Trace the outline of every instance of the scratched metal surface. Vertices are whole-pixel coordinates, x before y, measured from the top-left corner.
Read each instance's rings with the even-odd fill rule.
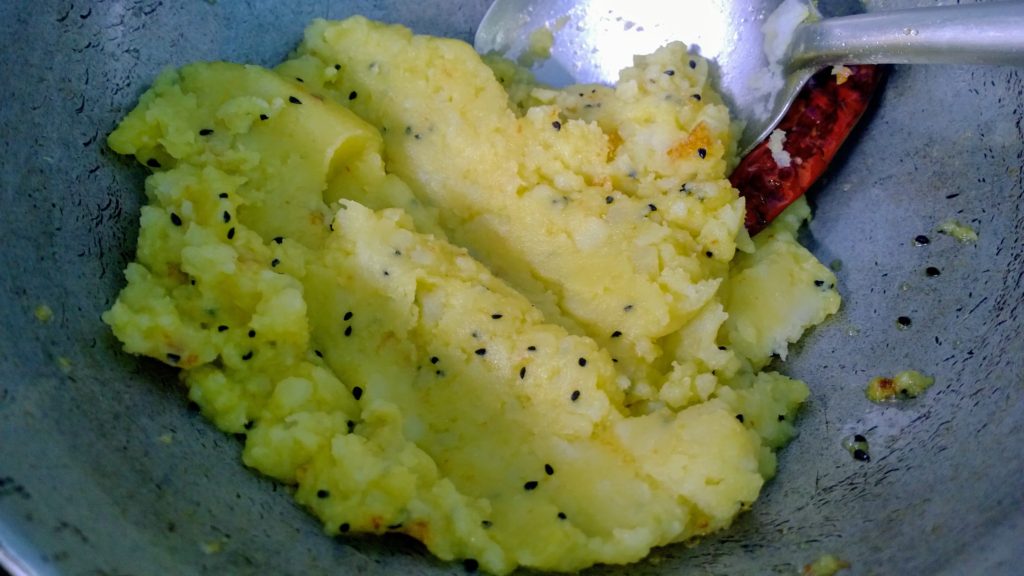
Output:
[[[470,38],[487,0],[412,3],[395,0],[306,2],[169,0],[15,1],[0,2],[0,36],[6,40],[0,67],[0,195],[0,270],[0,559],[14,574],[312,574],[332,572],[434,574],[461,573],[401,539],[330,541],[282,488],[247,471],[239,462],[239,445],[190,412],[170,370],[124,355],[98,318],[122,285],[121,271],[133,252],[144,172],[105,149],[104,137],[162,67],[208,58],[272,64],[287,54],[309,19],[359,13],[409,24],[416,31]],[[766,489],[762,500],[731,529],[694,547],[671,546],[631,569],[596,568],[589,574],[791,574],[824,552],[850,560],[853,574],[1016,573],[1024,547],[1024,337],[1021,333],[1023,242],[1024,83],[1019,69],[897,67],[862,129],[813,195],[818,214],[805,239],[825,261],[840,260],[844,307],[837,317],[814,332],[791,357],[786,370],[809,381],[815,393],[801,419],[801,436],[782,454],[780,475]],[[878,407],[865,401],[862,388],[871,376],[915,367],[935,375],[937,383],[923,398],[898,407]],[[978,229],[980,241],[966,246],[934,232],[939,223],[952,216]],[[871,463],[854,462],[840,444],[844,435],[864,433],[871,443]],[[52,322],[40,323],[33,313],[43,303],[54,310]],[[910,330],[898,330],[894,320],[904,314],[914,321]],[[870,4],[869,9],[910,5],[895,0]],[[929,246],[914,246],[918,233],[931,237]],[[926,266],[941,268],[941,277],[925,277]],[[203,545],[220,542],[220,552],[208,554]],[[169,446],[156,440],[170,431],[175,437]]]

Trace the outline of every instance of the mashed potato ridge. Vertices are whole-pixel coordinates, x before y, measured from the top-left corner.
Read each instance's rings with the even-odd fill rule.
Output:
[[[402,532],[420,540],[440,559],[471,559],[489,572],[504,574],[519,566],[572,572],[597,563],[632,563],[657,547],[721,529],[752,502],[775,469],[774,451],[791,438],[793,417],[809,391],[803,383],[762,368],[840,305],[833,274],[795,241],[795,231],[810,214],[802,203],[753,241],[743,231],[743,202],[725,178],[736,148],[727,110],[707,84],[707,64],[677,43],[638,59],[615,86],[541,87],[507,61],[483,60],[463,42],[427,37],[357,17],[338,22],[315,21],[294,56],[274,70],[228,63],[200,63],[164,73],[110,136],[110,146],[150,167],[136,259],[126,270],[128,284],[104,319],[129,351],[179,367],[190,398],[224,431],[245,434],[244,463],[296,488],[296,498],[323,520],[327,532]]]

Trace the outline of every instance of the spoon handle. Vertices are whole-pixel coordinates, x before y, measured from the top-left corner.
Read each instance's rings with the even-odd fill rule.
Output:
[[[985,64],[1024,65],[1024,1],[992,2],[969,5],[944,6],[888,11],[825,19],[801,25],[796,31],[790,49],[790,69],[816,68],[837,64]]]

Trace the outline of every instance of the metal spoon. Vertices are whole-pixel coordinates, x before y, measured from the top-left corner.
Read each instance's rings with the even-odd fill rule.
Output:
[[[651,52],[669,41],[680,40],[714,63],[712,79],[736,118],[746,126],[738,146],[744,154],[770,134],[810,75],[826,66],[846,64],[919,63],[1024,65],[1024,2],[997,2],[880,12],[822,19],[815,8],[803,0],[692,0],[669,2],[662,0],[495,0],[478,28],[474,45],[482,53],[494,51],[514,58],[528,48],[532,32],[545,28],[555,33],[551,56],[534,69],[540,80],[555,85],[615,82],[620,69],[631,65],[633,55]]]

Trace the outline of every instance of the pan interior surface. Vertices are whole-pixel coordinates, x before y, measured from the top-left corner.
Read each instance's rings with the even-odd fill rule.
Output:
[[[48,0],[33,5],[18,0],[0,5],[0,28],[9,45],[0,65],[4,85],[0,228],[4,233],[0,362],[0,563],[14,574],[275,573],[448,574],[465,570],[433,559],[422,547],[401,537],[330,539],[282,487],[243,468],[239,444],[192,411],[172,369],[125,354],[100,318],[124,283],[122,271],[133,256],[145,171],[106,148],[105,137],[163,68],[205,59],[274,64],[293,50],[309,20],[359,15],[407,25],[417,32],[470,40],[489,3],[485,0],[410,3],[393,0],[320,2],[111,0],[83,4]],[[803,240],[824,262],[836,262],[844,309],[808,336],[781,369],[809,383],[813,393],[798,422],[800,434],[780,455],[779,475],[767,485],[758,503],[729,529],[694,546],[668,546],[634,567],[594,567],[587,574],[792,574],[825,553],[847,560],[856,574],[1014,574],[1024,530],[1024,342],[1020,329],[1024,297],[1024,174],[1024,79],[1018,68],[893,67],[886,86],[835,164],[810,194],[816,215]],[[893,405],[872,405],[863,394],[870,378],[912,368],[934,376],[937,383],[921,398]],[[978,231],[978,242],[962,243],[936,230],[952,218]],[[861,433],[871,442],[871,462],[858,462],[843,448],[843,439]],[[823,14],[849,12],[851,3],[821,1]],[[870,2],[869,10],[910,7],[911,1]],[[913,320],[908,330],[897,325],[901,315]]]

